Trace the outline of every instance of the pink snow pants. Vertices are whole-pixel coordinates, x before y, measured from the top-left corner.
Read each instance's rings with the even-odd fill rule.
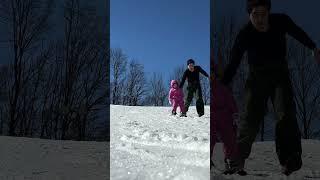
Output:
[[[177,112],[176,111],[178,106],[180,107],[180,111],[183,112],[185,112],[184,101],[182,100],[178,101],[180,100],[177,100],[173,99],[172,101],[173,111]]]
[[[216,144],[218,134],[223,144],[223,150],[226,158],[231,159],[237,158],[238,151],[236,138],[237,136],[237,129],[234,123],[233,114],[238,112],[237,106],[235,101],[230,91],[224,88],[225,87],[220,87],[214,86],[214,90],[217,90],[213,94],[212,100],[213,104],[210,109],[210,157],[212,157],[215,144]]]

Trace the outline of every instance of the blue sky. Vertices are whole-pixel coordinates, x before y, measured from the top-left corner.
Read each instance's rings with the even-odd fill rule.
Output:
[[[153,72],[158,72],[168,76],[172,72],[174,68],[186,64],[187,58],[195,58],[196,64],[201,65],[209,74],[210,56],[210,15],[209,0],[196,1],[192,0],[138,0],[134,1],[130,0],[111,0],[111,13],[110,41],[112,48],[121,48],[126,53],[129,58],[135,59],[145,67],[145,72],[149,75]]]

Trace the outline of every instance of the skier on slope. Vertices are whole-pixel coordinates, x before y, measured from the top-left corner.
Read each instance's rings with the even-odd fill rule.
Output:
[[[302,29],[293,22],[290,17],[284,14],[270,14],[271,3],[270,0],[247,0],[247,9],[251,20],[241,29],[237,36],[232,50],[230,63],[226,68],[221,82],[226,85],[230,84],[235,74],[244,53],[247,51],[249,68],[249,75],[246,84],[245,111],[240,120],[238,141],[239,157],[233,160],[231,164],[235,172],[243,170],[245,161],[250,155],[252,145],[259,130],[260,124],[264,117],[265,108],[268,98],[271,98],[277,116],[276,129],[276,152],[282,168],[282,172],[287,175],[300,169],[302,165],[301,152],[302,154],[301,140],[301,136],[296,117],[295,103],[293,97],[293,92],[290,80],[288,66],[286,58],[286,34],[290,35],[314,52],[314,54],[318,62],[320,61],[320,53],[315,44]]]
[[[181,81],[180,88],[183,88],[186,78],[188,81],[187,90],[187,94],[185,102],[185,112],[187,112],[194,96],[195,94],[196,100],[196,106],[197,112],[199,116],[200,117],[204,115],[204,103],[202,97],[202,91],[200,83],[199,75],[200,73],[209,78],[209,75],[199,66],[195,66],[195,62],[192,58],[187,61],[188,70],[187,68],[184,73]]]

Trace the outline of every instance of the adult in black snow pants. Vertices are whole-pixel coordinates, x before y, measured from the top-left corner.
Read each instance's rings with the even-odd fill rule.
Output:
[[[319,59],[319,49],[317,49],[315,44],[302,29],[293,22],[290,17],[284,14],[271,14],[270,11],[271,4],[270,0],[247,0],[247,9],[251,20],[241,29],[237,36],[231,52],[231,60],[224,72],[224,75],[221,81],[226,85],[229,85],[236,72],[244,53],[247,52],[249,69],[249,75],[245,87],[245,111],[241,117],[239,127],[239,133],[237,138],[239,151],[239,159],[234,161],[235,172],[243,171],[245,160],[249,157],[253,143],[259,130],[260,124],[265,115],[265,109],[268,98],[271,98],[275,112],[277,116],[275,139],[276,151],[283,173],[287,175],[300,169],[302,165],[301,155],[302,151],[301,142],[301,134],[297,122],[295,105],[286,56],[287,52],[286,48],[286,35],[288,34],[313,51],[316,59]]]
[[[200,83],[199,75],[200,73],[207,77],[209,77],[209,75],[199,66],[195,66],[195,61],[192,59],[187,60],[188,69],[186,69],[184,73],[180,84],[180,88],[183,88],[186,78],[188,82],[187,89],[187,95],[185,99],[185,112],[187,112],[194,96],[195,94],[196,102],[196,106],[197,112],[199,116],[200,117],[204,115],[204,104],[202,96],[202,91]]]

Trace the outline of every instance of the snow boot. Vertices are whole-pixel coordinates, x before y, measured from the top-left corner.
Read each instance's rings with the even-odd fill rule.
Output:
[[[223,174],[227,175],[228,174],[233,174],[237,172],[236,166],[235,162],[229,159],[225,158],[224,160],[225,166],[225,171],[224,169]]]
[[[210,171],[214,166],[215,168],[215,166],[212,160],[210,160]]]
[[[186,114],[187,113],[181,112],[180,117],[187,117]]]
[[[172,111],[172,115],[176,115],[177,114],[176,111]]]
[[[241,176],[246,176],[247,174],[247,172],[242,169],[242,170],[237,171],[237,174]]]
[[[282,165],[281,169],[282,173],[286,175],[287,176],[288,176],[295,171],[298,171],[302,166],[302,162],[300,153],[295,153],[290,157],[289,157],[285,165]]]
[[[240,161],[239,159],[236,165],[237,165],[237,174],[241,176],[246,176],[247,174],[248,173],[244,170],[245,160],[244,159],[240,159]]]
[[[238,175],[243,176],[247,175],[247,173],[244,169],[244,165],[245,161],[243,160],[235,160],[225,159],[225,169],[224,173],[225,175],[229,174],[233,174],[237,173]]]

